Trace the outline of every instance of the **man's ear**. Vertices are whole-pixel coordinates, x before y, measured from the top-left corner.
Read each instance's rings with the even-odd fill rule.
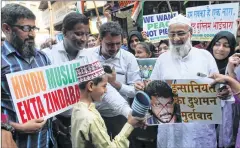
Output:
[[[191,27],[189,31],[191,36],[189,37],[192,37],[193,32],[193,28]]]
[[[93,91],[94,84],[93,81],[89,81],[87,84],[87,90],[91,92]]]
[[[191,41],[192,36],[192,32],[191,31],[189,37]]]
[[[12,30],[10,26],[6,23],[3,23],[2,26],[2,30],[4,33],[6,35],[12,32]]]
[[[193,34],[191,30],[190,35],[192,38],[192,34]]]

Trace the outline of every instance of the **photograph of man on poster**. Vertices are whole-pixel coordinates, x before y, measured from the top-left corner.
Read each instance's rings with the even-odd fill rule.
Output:
[[[180,105],[175,103],[174,100],[174,95],[170,86],[165,82],[159,80],[156,80],[152,81],[146,86],[145,91],[148,94],[151,99],[151,108],[149,112],[150,112],[150,117],[148,117],[147,122],[149,125],[169,123],[181,123],[182,121],[180,107]]]

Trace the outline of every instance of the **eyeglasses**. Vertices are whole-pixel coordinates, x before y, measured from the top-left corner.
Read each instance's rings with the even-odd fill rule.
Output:
[[[16,27],[20,29],[25,32],[35,31],[39,31],[39,28],[35,26],[25,25],[24,26],[18,25],[12,25],[10,26]]]
[[[170,38],[174,38],[177,34],[178,37],[184,37],[190,30],[186,31],[187,32],[183,31],[182,31],[174,33],[168,33],[168,35]]]

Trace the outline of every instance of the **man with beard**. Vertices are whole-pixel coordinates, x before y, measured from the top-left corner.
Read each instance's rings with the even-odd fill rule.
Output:
[[[90,61],[98,58],[95,55],[91,50],[87,49],[83,49],[85,46],[89,32],[89,21],[87,17],[81,14],[73,12],[65,16],[63,20],[63,24],[62,28],[64,36],[63,41],[57,44],[52,46],[52,50],[48,48],[43,50],[47,55],[49,57],[52,64],[62,64],[65,62],[70,61],[76,59],[82,59]],[[101,103],[96,103],[96,107],[101,114],[104,114],[112,117],[113,116],[123,115],[126,119],[131,111],[131,109],[127,102],[112,86],[108,84],[107,87],[107,91]],[[72,110],[69,110],[59,115],[58,115],[54,121],[54,132],[58,142],[58,146],[63,148],[68,147],[72,147],[70,134],[69,127],[71,123],[71,116]]]
[[[177,123],[182,122],[180,109],[180,105],[174,103],[174,98],[173,100],[174,95],[170,86],[166,83],[162,81],[158,80],[153,80],[155,81],[150,82],[145,89],[145,92],[150,96],[151,100],[151,112],[152,116],[151,117],[147,119],[147,123],[149,124],[153,124],[172,123]]]
[[[197,73],[202,73],[208,76],[213,73],[218,73],[218,69],[215,60],[209,52],[205,50],[200,50],[192,46],[191,42],[192,30],[191,23],[189,19],[180,14],[169,21],[168,35],[169,39],[170,51],[165,53],[161,54],[157,60],[150,78],[152,80],[167,80],[180,79],[194,79],[198,78]],[[165,147],[209,147],[213,148],[217,146],[215,125],[208,125],[193,123],[189,123],[187,124],[166,124],[158,126],[158,137],[157,142],[158,148]],[[134,88],[142,90],[145,86],[141,83],[136,83]]]
[[[35,25],[35,21],[36,17],[29,9],[23,6],[16,4],[7,4],[2,8],[1,13],[2,18],[1,21],[2,30],[6,37],[6,39],[3,44],[2,49],[1,78],[1,114],[2,120],[1,124],[2,140],[2,147],[7,147],[16,148],[14,147],[23,148],[37,147],[42,148],[49,147],[51,142],[51,133],[50,120],[44,120],[43,118],[31,120],[23,124],[19,124],[17,118],[16,112],[14,108],[10,93],[9,87],[7,82],[6,75],[7,74],[39,67],[50,65],[50,61],[45,54],[35,49],[35,31],[39,29]]]

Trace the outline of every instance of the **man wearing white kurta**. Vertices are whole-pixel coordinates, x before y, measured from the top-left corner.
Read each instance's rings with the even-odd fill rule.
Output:
[[[164,53],[158,58],[155,66],[152,73],[151,78],[152,80],[173,79],[194,79],[198,78],[197,73],[202,73],[208,76],[213,73],[218,73],[218,69],[214,59],[208,51],[204,50],[200,50],[196,48],[192,47],[190,39],[192,35],[192,30],[190,20],[182,15],[179,15],[170,20],[169,25],[169,34],[168,32],[170,47],[170,51]],[[157,144],[158,148],[174,147],[179,148],[197,148],[201,147],[206,148],[215,148],[217,145],[215,125],[211,124],[207,124],[187,123],[189,124],[159,125],[158,130]]]

